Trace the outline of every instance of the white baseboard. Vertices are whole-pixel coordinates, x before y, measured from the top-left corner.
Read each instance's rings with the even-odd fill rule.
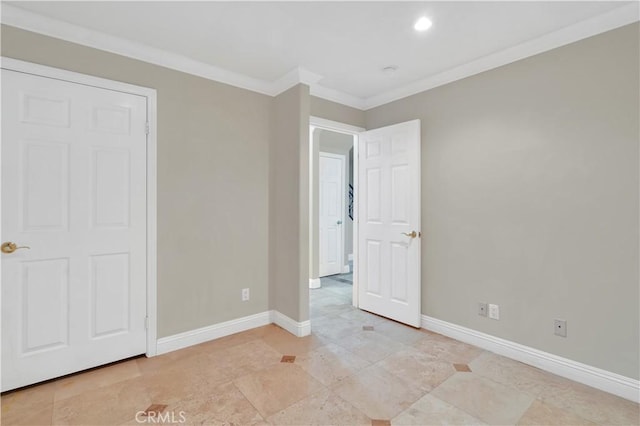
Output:
[[[157,340],[157,350],[156,355],[159,355],[188,347],[244,331],[274,323],[298,337],[303,337],[309,335],[311,331],[310,321],[298,322],[275,310],[271,310],[260,313],[189,331],[166,337],[161,338]]]
[[[271,314],[271,321],[277,325],[288,331],[294,335],[298,337],[302,337],[310,335],[311,331],[311,325],[310,320],[298,322],[283,314],[278,311],[272,309]]]
[[[341,273],[350,273],[351,271],[350,266],[348,263],[347,265],[343,265],[342,268]]]
[[[261,313],[252,315],[197,329],[158,339],[157,342],[157,355],[181,349],[198,344],[254,328],[267,325],[271,323],[271,311],[266,311]]]
[[[640,402],[640,381],[539,350],[461,326],[424,315],[422,315],[422,328],[468,343],[515,360],[528,364],[549,372],[604,391],[635,402]]]
[[[309,281],[309,288],[314,289],[321,288],[321,282],[320,278],[310,278]]]

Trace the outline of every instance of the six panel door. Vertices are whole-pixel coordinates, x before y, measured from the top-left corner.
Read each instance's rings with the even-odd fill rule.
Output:
[[[359,143],[358,262],[358,302],[359,308],[417,327],[421,326],[420,239],[420,120],[415,120],[360,133]]]
[[[343,243],[344,191],[344,176],[345,160],[344,156],[321,152],[319,156],[319,232],[319,277],[342,273],[343,265]]]
[[[12,389],[143,353],[146,349],[146,145],[147,98],[140,96],[2,69],[2,241],[29,247],[2,254],[2,391]]]

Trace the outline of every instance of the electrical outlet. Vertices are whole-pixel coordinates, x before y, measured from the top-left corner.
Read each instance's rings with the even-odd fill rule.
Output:
[[[489,318],[497,320],[501,319],[500,318],[499,309],[499,305],[491,304],[488,305],[489,309]]]
[[[249,288],[245,288],[243,289],[242,290],[242,301],[248,301],[250,298],[250,292]]]
[[[487,317],[487,303],[485,302],[479,302],[478,305],[478,315]]]
[[[567,335],[567,328],[566,320],[559,319],[555,319],[554,322],[554,334],[562,337],[566,337]]]

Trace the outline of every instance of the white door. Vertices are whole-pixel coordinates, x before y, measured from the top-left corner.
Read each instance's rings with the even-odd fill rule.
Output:
[[[419,328],[421,321],[420,256],[420,120],[415,120],[361,133],[359,138],[358,229],[358,303],[360,308]]]
[[[344,182],[345,156],[321,152],[319,156],[319,246],[319,277],[342,273],[343,263],[343,237],[344,207]]]
[[[2,390],[8,390],[143,353],[146,349],[146,98],[139,96],[2,69],[2,240],[5,244],[2,255]],[[18,247],[13,253],[10,244],[14,242]]]

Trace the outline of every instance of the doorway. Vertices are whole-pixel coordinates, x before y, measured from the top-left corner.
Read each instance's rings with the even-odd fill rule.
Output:
[[[355,266],[354,261],[355,221],[357,165],[356,144],[358,133],[364,129],[312,117],[310,129],[310,263],[310,299],[312,319],[318,309],[323,312],[327,309],[338,309],[342,306],[357,306],[357,283],[354,279]]]
[[[317,218],[313,217],[318,208],[319,200],[316,189],[318,178],[320,143],[323,134],[350,138],[353,148],[353,245],[353,285],[351,289],[352,306],[419,328],[421,321],[421,251],[420,150],[420,120],[414,120],[367,131],[349,126],[312,117],[310,129],[310,226],[310,310],[312,319],[316,311],[327,312],[343,308],[339,306],[331,306],[330,295],[325,295],[323,302],[329,303],[329,310],[313,298],[322,287],[322,279],[333,279],[336,275],[321,278],[317,267],[318,238],[314,233],[318,225]],[[343,290],[341,296],[345,296],[349,292]]]
[[[346,198],[348,180],[346,171],[351,168],[347,161],[348,155],[326,152],[326,146],[321,145],[326,136],[332,134],[318,129],[320,142],[320,146],[318,174],[319,179],[318,190],[318,217],[319,239],[318,243],[319,249],[318,254],[319,262],[318,269],[320,278],[350,272],[345,255],[351,251],[348,246],[352,246],[352,219],[347,216],[345,209],[348,204]],[[350,229],[345,229],[348,225]]]

